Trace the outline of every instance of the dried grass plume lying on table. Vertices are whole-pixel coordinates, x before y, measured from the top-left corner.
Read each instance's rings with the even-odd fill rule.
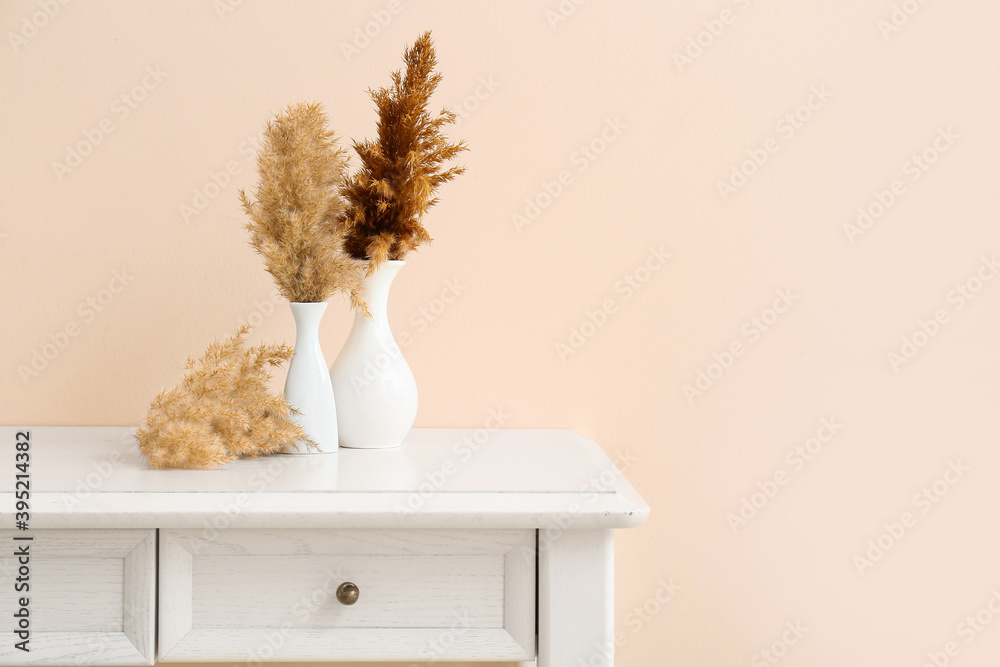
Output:
[[[391,73],[392,86],[370,92],[379,116],[377,141],[354,142],[354,147],[361,160],[360,169],[348,178],[342,193],[349,203],[347,214],[349,230],[345,247],[351,256],[360,260],[370,259],[368,274],[373,273],[385,260],[401,260],[409,251],[432,239],[421,223],[421,217],[438,201],[434,194],[438,186],[464,172],[464,167],[453,167],[442,171],[441,165],[466,149],[464,142],[449,143],[441,131],[444,126],[455,121],[455,113],[445,110],[432,117],[427,110],[427,105],[442,76],[434,71],[437,63],[430,32],[426,32],[404,53],[405,75],[398,70]]]
[[[267,124],[257,163],[259,182],[253,197],[240,190],[243,206],[250,219],[247,225],[252,246],[264,257],[267,270],[274,278],[283,296],[292,302],[325,302],[335,291],[349,294],[353,306],[368,310],[361,296],[360,264],[345,253],[343,247],[346,233],[345,204],[340,194],[347,170],[347,153],[338,146],[336,137],[327,127],[327,118],[320,103],[302,103],[290,106]]]
[[[178,387],[162,391],[152,401],[144,422],[136,434],[140,449],[152,468],[211,469],[245,456],[250,457],[273,454],[298,440],[318,449],[290,419],[290,407],[282,397],[271,394],[268,388],[271,368],[279,366],[291,357],[292,349],[284,345],[268,345],[246,346],[245,339],[250,327],[244,324],[232,338],[211,343],[199,359],[189,359],[185,365],[187,372]]]

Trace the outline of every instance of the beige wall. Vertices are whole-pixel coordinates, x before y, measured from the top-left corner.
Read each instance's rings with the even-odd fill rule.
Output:
[[[313,98],[326,103],[336,130],[347,137],[372,136],[375,119],[364,89],[383,84],[406,43],[433,27],[444,79],[436,100],[464,114],[453,135],[468,140],[467,174],[449,185],[425,223],[437,241],[411,256],[392,293],[391,315],[421,389],[419,426],[478,426],[500,408],[511,426],[571,427],[603,444],[653,508],[643,528],[619,533],[616,595],[620,666],[770,665],[758,652],[781,639],[788,622],[809,628],[778,664],[810,666],[921,664],[952,640],[960,651],[950,664],[981,665],[1000,654],[1000,620],[973,633],[964,623],[1000,588],[996,427],[1000,280],[987,280],[1000,243],[996,178],[1000,6],[993,2],[842,1],[592,2],[533,2],[70,2],[47,19],[33,1],[0,3],[0,147],[0,283],[2,287],[0,424],[137,424],[154,392],[178,381],[180,361],[250,317],[261,340],[293,339],[293,321],[247,243],[235,190],[252,184],[252,144],[268,114],[291,101]],[[321,330],[329,360],[335,356],[351,322],[347,304],[335,298]],[[884,556],[869,567],[854,560],[907,511],[913,519]],[[389,21],[354,54],[343,49],[375,16]],[[939,484],[933,503],[918,494],[945,476],[950,460],[970,469]],[[793,451],[817,434],[829,441],[807,461]],[[730,526],[744,499],[764,505],[743,525]],[[923,344],[905,364],[892,364],[906,337]],[[718,187],[742,167],[753,173],[724,193]],[[877,212],[880,217],[854,230],[860,206]],[[680,588],[665,605],[655,600],[671,580]],[[90,153],[60,169],[70,148]],[[694,395],[699,370],[716,376]],[[557,346],[584,343],[567,355]]]

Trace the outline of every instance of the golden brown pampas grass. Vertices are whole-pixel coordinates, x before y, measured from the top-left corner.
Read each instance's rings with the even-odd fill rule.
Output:
[[[464,172],[464,167],[454,167],[441,171],[441,164],[466,149],[464,142],[449,143],[441,131],[444,126],[455,121],[455,114],[445,109],[433,118],[427,111],[427,102],[442,78],[435,72],[436,58],[430,32],[426,32],[404,53],[405,75],[398,70],[391,73],[392,86],[369,92],[376,105],[379,116],[377,141],[353,142],[362,165],[347,181],[342,191],[349,204],[347,215],[349,226],[346,248],[353,258],[370,260],[368,268],[369,275],[387,259],[402,259],[409,251],[432,239],[421,223],[421,218],[437,200],[434,193],[438,186]]]
[[[250,328],[244,324],[230,339],[210,344],[199,359],[189,358],[185,366],[187,372],[178,387],[160,392],[152,401],[144,422],[136,434],[140,449],[152,468],[215,468],[243,456],[253,457],[277,453],[284,446],[301,439],[311,446],[300,428],[290,420],[290,408],[284,399],[269,392],[270,368],[280,365],[291,357],[292,349],[284,345],[245,346],[245,338]]]
[[[243,206],[250,219],[247,225],[252,246],[264,257],[267,270],[274,278],[283,296],[293,302],[319,302],[327,300],[334,291],[348,292],[354,306],[367,310],[361,296],[359,263],[343,253],[343,241],[346,233],[345,206],[340,194],[347,168],[347,153],[338,147],[335,135],[327,129],[327,119],[320,103],[301,103],[290,106],[267,124],[263,145],[258,154],[259,183],[253,199],[240,190]]]

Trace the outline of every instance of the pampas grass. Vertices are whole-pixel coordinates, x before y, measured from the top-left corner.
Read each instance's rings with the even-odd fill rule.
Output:
[[[320,103],[301,103],[290,106],[267,124],[263,144],[258,155],[259,184],[252,199],[241,189],[240,195],[244,209],[250,219],[247,225],[252,246],[263,256],[267,270],[274,278],[283,296],[292,302],[325,302],[335,291],[349,294],[353,306],[367,310],[361,295],[359,263],[342,252],[346,232],[345,205],[340,195],[347,168],[347,153],[338,146],[335,135],[327,129],[327,118]]]
[[[152,468],[178,468],[211,469],[245,456],[250,457],[273,454],[298,440],[318,449],[290,419],[290,407],[284,399],[269,392],[270,368],[279,366],[291,357],[292,349],[284,345],[245,346],[245,338],[250,328],[244,324],[229,340],[212,342],[199,359],[190,358],[185,365],[187,372],[178,386],[161,392],[152,401],[144,422],[136,434],[140,449]]]
[[[442,171],[441,165],[466,149],[464,142],[449,143],[440,130],[455,120],[455,113],[445,110],[433,117],[427,111],[427,102],[442,78],[434,69],[437,63],[430,32],[426,32],[404,53],[405,75],[398,70],[391,73],[392,86],[368,92],[376,105],[379,117],[377,141],[354,142],[354,148],[361,160],[360,169],[348,178],[342,191],[349,204],[346,217],[349,225],[346,248],[351,257],[370,260],[367,273],[372,274],[384,261],[401,259],[411,250],[432,239],[421,223],[422,216],[438,201],[434,194],[438,186],[464,172],[464,167],[453,167]]]

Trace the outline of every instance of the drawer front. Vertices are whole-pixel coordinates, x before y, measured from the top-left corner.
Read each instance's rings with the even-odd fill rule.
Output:
[[[527,530],[441,531],[415,530],[260,530],[225,530],[206,539],[202,531],[162,530],[160,535],[159,656],[160,661],[377,660],[530,660],[535,656],[535,532]],[[361,590],[357,603],[347,606],[337,600],[337,589],[343,582],[352,582]]]
[[[0,562],[0,587],[4,592],[0,597],[0,618],[6,619],[5,640],[0,646],[0,665],[152,665],[154,656],[156,557],[156,535],[154,530],[44,530],[31,532],[31,541],[14,541],[25,534],[2,529],[0,541],[4,546]],[[28,652],[14,646],[23,638],[12,636],[12,623],[22,623],[20,597],[27,598]],[[27,545],[28,557],[14,556],[14,551]]]

